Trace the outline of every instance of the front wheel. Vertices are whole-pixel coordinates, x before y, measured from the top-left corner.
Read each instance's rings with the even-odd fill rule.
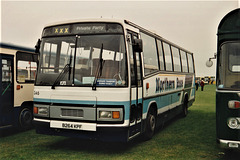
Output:
[[[33,115],[30,109],[26,108],[25,108],[23,109],[22,109],[19,116],[19,120],[20,128],[24,130],[30,129],[32,126]]]
[[[152,138],[154,134],[156,127],[156,114],[153,109],[150,109],[147,116],[146,129],[144,135],[145,139],[148,140]]]

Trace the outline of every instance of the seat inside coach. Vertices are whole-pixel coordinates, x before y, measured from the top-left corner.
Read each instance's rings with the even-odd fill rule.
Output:
[[[76,64],[75,71],[75,78],[81,81],[83,80],[83,77],[95,77],[97,69],[98,69],[99,65],[99,59],[93,59],[92,62],[88,61],[88,59],[82,59],[80,64]],[[104,60],[103,63],[102,74],[100,78],[101,79],[115,79],[119,80],[119,63],[122,63],[118,61],[108,60]]]

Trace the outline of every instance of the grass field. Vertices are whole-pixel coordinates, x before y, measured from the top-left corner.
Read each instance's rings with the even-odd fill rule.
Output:
[[[137,139],[127,144],[103,143],[105,142],[88,141],[77,139],[63,137],[39,135],[35,133],[35,130],[31,130],[24,132],[2,131],[0,138],[0,159],[45,159],[50,160],[71,159],[91,160],[100,159],[102,160],[107,159],[121,160],[136,159],[157,160],[161,159],[178,160],[196,160],[200,159],[209,160],[213,160],[217,159],[222,160],[231,160],[240,158],[240,152],[236,151],[230,151],[219,149],[216,143],[215,120],[215,85],[210,85],[205,87],[205,91],[196,91],[196,100],[193,105],[189,109],[189,115],[185,118],[176,118],[164,126],[164,128],[158,130],[153,138],[148,141],[144,141]]]

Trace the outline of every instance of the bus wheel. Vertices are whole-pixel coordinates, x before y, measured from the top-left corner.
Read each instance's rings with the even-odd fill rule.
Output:
[[[147,116],[146,129],[144,134],[144,138],[147,140],[151,139],[153,137],[156,127],[156,113],[155,113],[153,108],[151,108],[148,113]]]
[[[185,98],[182,110],[182,117],[186,117],[188,113],[188,100],[186,99]]]
[[[26,108],[22,109],[21,113],[20,111],[19,121],[21,129],[25,130],[30,129],[32,125],[32,121],[33,117],[31,110],[27,109],[29,108]]]

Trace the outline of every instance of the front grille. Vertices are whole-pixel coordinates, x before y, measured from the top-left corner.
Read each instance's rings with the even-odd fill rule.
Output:
[[[62,116],[75,117],[83,117],[83,110],[81,109],[61,109],[61,114]]]

